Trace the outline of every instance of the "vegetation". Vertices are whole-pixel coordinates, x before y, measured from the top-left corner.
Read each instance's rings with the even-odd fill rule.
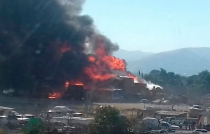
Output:
[[[186,84],[189,89],[191,89],[191,92],[194,92],[200,94],[198,95],[209,94],[210,92],[210,72],[206,71],[203,71],[201,72],[197,75],[195,75],[188,77],[187,82]]]
[[[89,129],[88,133],[91,134],[128,134],[132,133],[128,130],[130,130],[130,127],[128,119],[120,114],[120,112],[116,109],[110,106],[105,106],[107,107],[101,107],[96,110],[96,112],[94,120],[90,126],[89,125]]]
[[[33,119],[29,119],[31,120],[22,128],[22,132],[25,134],[36,134],[43,133],[44,129],[44,124],[42,120],[37,118]]]
[[[148,75],[147,73],[144,77],[147,81],[151,81],[153,83],[158,84],[166,88],[167,89],[176,90],[173,92],[177,92],[177,90],[179,90],[183,92],[189,93],[192,95],[200,95],[209,94],[210,92],[210,72],[206,70],[201,72],[197,75],[189,76],[190,77],[184,76],[182,76],[173,72],[168,72],[164,69],[161,68],[160,70],[152,70]]]

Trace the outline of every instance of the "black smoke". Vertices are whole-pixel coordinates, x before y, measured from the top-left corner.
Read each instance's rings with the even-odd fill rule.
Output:
[[[42,92],[42,87],[46,87],[50,88],[63,86],[66,80],[77,78],[86,65],[88,65],[87,54],[84,53],[85,47],[85,43],[88,38],[93,49],[98,47],[95,41],[98,37],[102,38],[106,46],[105,47],[108,53],[118,49],[118,47],[111,42],[108,38],[96,32],[93,24],[93,20],[90,16],[84,15],[80,15],[82,8],[83,0],[0,0],[0,83],[1,89],[13,88],[17,90],[31,91]],[[71,49],[70,51],[60,52],[64,45]]]

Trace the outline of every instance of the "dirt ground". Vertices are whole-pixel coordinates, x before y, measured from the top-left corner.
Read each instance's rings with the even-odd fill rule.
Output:
[[[0,96],[0,106],[10,107],[15,108],[16,111],[22,114],[33,114],[38,115],[40,112],[45,111],[46,111],[53,108],[54,106],[63,105],[69,107],[70,109],[74,109],[78,111],[78,112],[82,112],[85,113],[85,111],[88,111],[87,108],[87,103],[86,101],[82,102],[78,102],[69,100],[51,100],[46,98],[46,99],[26,98],[22,98],[10,97]],[[89,111],[91,113],[97,107],[101,105],[108,105],[116,107],[116,108],[122,112],[122,114],[125,114],[129,116],[133,116],[134,114],[132,111],[132,109],[144,109],[150,107],[151,107],[154,109],[171,110],[172,106],[173,105],[159,105],[151,104],[131,103],[93,103],[92,108],[89,104]],[[189,106],[185,105],[175,105],[174,108],[175,109],[178,111],[187,111],[189,110]]]
[[[74,109],[78,111],[78,112],[82,111],[80,112],[84,111],[85,106],[85,102],[80,102],[65,100],[54,100],[46,99],[28,98],[24,98],[10,97],[0,96],[0,106],[11,107],[11,108],[15,108],[16,111],[22,114],[33,114],[37,115],[38,114],[42,111],[46,111],[51,109],[55,106],[66,106],[70,108],[70,109]]]
[[[150,104],[134,103],[96,103],[94,104],[101,105],[110,105],[115,107],[119,109],[119,110],[128,109],[142,109],[149,108],[165,110],[170,110],[172,109],[172,105],[166,105]],[[178,111],[189,111],[189,106],[187,105],[175,105],[174,104],[173,109],[176,109]]]

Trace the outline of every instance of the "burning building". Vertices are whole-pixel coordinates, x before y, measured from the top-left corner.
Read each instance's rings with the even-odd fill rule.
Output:
[[[120,101],[139,101],[140,99],[139,93],[140,95],[141,93],[141,97],[146,97],[150,95],[150,91],[147,87],[147,84],[144,82],[137,81],[137,78],[134,82],[134,79],[129,77],[130,76],[119,76],[105,84],[110,86],[107,89],[106,87],[98,89],[99,90],[94,90],[93,99],[95,101]]]
[[[141,94],[142,96],[146,96],[150,94],[149,90],[147,88],[147,83],[139,81],[138,82],[136,77],[136,79],[133,79],[133,78],[126,76],[127,77],[123,76],[124,77],[120,76],[119,79],[118,88],[122,89],[124,94],[124,99],[126,100],[137,99],[139,98],[137,94]]]
[[[118,50],[118,45],[114,44],[106,37],[95,30],[93,20],[90,16],[80,14],[84,0],[15,0],[11,1],[7,0],[0,0],[0,73],[0,77],[1,89],[7,89],[11,88],[15,89],[16,94],[24,92],[34,96],[43,96],[43,94],[47,94],[51,98],[60,98],[66,93],[73,94],[73,91],[82,93],[82,90],[92,89],[96,90],[102,87],[110,88],[111,85],[104,84],[118,78],[118,72],[124,72],[130,79],[131,82],[137,78],[127,71],[125,61],[112,56],[112,52]],[[126,88],[127,91],[132,89]],[[73,90],[69,91],[70,87]],[[73,97],[67,95],[66,97]]]

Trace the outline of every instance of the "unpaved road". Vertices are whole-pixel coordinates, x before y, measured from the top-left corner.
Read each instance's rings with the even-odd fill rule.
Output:
[[[116,107],[122,109],[134,109],[132,108],[139,109],[143,109],[149,107],[151,107],[155,109],[170,110],[172,109],[172,105],[164,105],[150,104],[134,103],[95,103],[93,104],[100,105],[105,105],[109,106],[108,105]],[[178,111],[189,111],[189,106],[187,105],[174,105],[174,107],[173,108]]]

